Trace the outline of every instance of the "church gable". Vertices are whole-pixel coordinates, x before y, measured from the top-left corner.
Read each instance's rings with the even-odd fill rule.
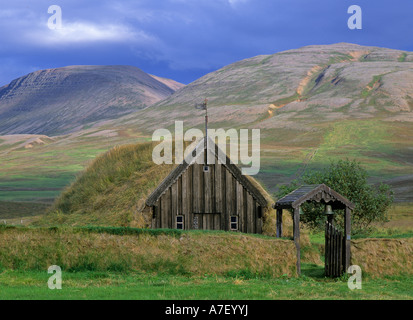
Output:
[[[262,233],[262,209],[268,205],[267,200],[248,178],[241,174],[241,170],[226,157],[226,162],[221,164],[217,161],[213,164],[209,164],[206,169],[204,164],[196,161],[200,157],[204,157],[203,145],[204,139],[196,146],[201,152],[196,152],[196,157],[177,166],[149,197],[145,203],[152,208],[153,217],[152,228],[200,229],[238,231],[256,233]],[[218,148],[211,140],[208,150],[215,149],[215,158],[218,154]]]

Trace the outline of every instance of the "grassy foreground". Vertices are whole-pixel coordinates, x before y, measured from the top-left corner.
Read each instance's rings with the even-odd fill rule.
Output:
[[[412,258],[413,238],[407,233],[397,234],[392,238],[365,238],[352,241],[352,263],[360,265],[363,271],[361,290],[350,290],[347,283],[348,274],[338,279],[325,279],[322,258],[322,246],[312,239],[312,243],[302,244],[302,275],[298,278],[295,272],[295,250],[293,241],[286,239],[276,239],[267,236],[205,231],[194,232],[163,229],[147,229],[94,227],[67,227],[39,228],[2,226],[0,230],[0,299],[153,299],[168,299],[179,300],[188,299],[237,300],[294,299],[352,299],[413,299],[413,274]],[[62,290],[52,290],[48,288],[48,280],[51,275],[46,271],[50,265],[59,265],[62,269]]]
[[[3,271],[0,275],[0,299],[89,299],[156,300],[167,299],[178,300],[191,299],[226,300],[231,299],[240,300],[295,299],[333,300],[350,299],[386,299],[409,300],[413,299],[413,277],[404,276],[392,277],[381,279],[363,279],[362,289],[352,291],[348,287],[346,278],[335,280],[322,278],[322,268],[314,265],[303,265],[303,276],[299,278],[282,277],[278,278],[251,278],[240,276],[200,276],[192,277],[163,274],[158,274],[102,272],[62,272],[62,290],[52,290],[48,288],[47,282],[50,275],[46,272],[34,271],[25,272],[19,271]]]
[[[129,228],[90,227],[76,228],[37,228],[0,226],[0,270],[42,271],[53,265],[59,265],[64,271],[75,272],[93,271],[106,272],[137,272],[177,275],[202,275],[206,274],[223,275],[232,275],[240,272],[249,275],[259,275],[267,277],[292,276],[296,275],[296,259],[293,241],[268,237],[224,232],[180,232],[176,230],[160,229],[156,230]]]

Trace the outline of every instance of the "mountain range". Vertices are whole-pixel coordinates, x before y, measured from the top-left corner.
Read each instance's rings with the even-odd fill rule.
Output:
[[[98,154],[116,145],[149,140],[155,128],[172,128],[175,120],[182,120],[186,129],[192,127],[203,127],[203,112],[193,107],[207,97],[210,128],[261,128],[261,170],[257,177],[270,192],[275,191],[279,184],[286,183],[308,171],[323,168],[328,162],[348,157],[358,160],[369,172],[372,184],[387,181],[395,187],[397,201],[413,201],[413,174],[413,52],[343,43],[330,45],[314,45],[268,55],[262,55],[239,61],[208,74],[185,86],[174,81],[149,75],[134,67],[120,66],[77,66],[39,71],[16,80],[0,89],[0,145],[0,160],[8,165],[0,170],[0,189],[13,186],[18,192],[22,174],[36,186],[39,179],[43,180],[42,188],[49,184],[54,187],[54,191],[38,189],[41,196],[25,195],[9,192],[2,199],[20,200],[51,199],[65,186]]]
[[[413,53],[384,48],[360,46],[354,44],[341,43],[333,45],[310,46],[269,55],[263,55],[240,61],[208,74],[151,107],[125,118],[144,124],[150,118],[162,124],[169,118],[187,118],[189,113],[196,116],[197,111],[193,110],[193,105],[207,97],[211,113],[211,121],[221,122],[223,120],[234,126],[254,123],[260,120],[260,127],[265,129],[278,128],[301,130],[313,130],[315,124],[340,120],[380,118],[386,121],[413,122]],[[154,112],[158,116],[153,119]],[[197,119],[202,122],[202,116]]]
[[[67,67],[37,71],[16,79],[9,84],[0,88],[0,134],[34,134],[55,135],[78,131],[86,127],[93,122],[113,119],[149,106],[169,96],[184,85],[171,80],[150,75],[135,67],[129,66],[69,66]]]

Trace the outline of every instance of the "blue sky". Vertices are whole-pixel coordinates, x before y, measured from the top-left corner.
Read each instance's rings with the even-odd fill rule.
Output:
[[[0,0],[0,86],[6,84],[12,80],[35,70],[73,65],[97,64],[102,65],[134,65],[149,73],[170,78],[187,84],[207,73],[239,60],[262,54],[270,54],[307,45],[346,42],[413,51],[413,0],[390,1],[386,0],[194,0],[128,0],[118,1],[96,0]],[[362,8],[362,30],[350,30],[347,26],[347,21],[350,16],[347,12],[348,7],[355,4]],[[48,8],[52,5],[59,5],[62,10],[62,29],[52,30],[48,28]]]

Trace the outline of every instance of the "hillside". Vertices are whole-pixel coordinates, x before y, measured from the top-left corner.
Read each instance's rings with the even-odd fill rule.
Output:
[[[79,175],[72,185],[65,189],[55,202],[52,212],[36,224],[41,225],[48,225],[61,224],[77,226],[82,225],[127,226],[144,227],[149,224],[150,219],[141,213],[146,199],[150,193],[172,169],[173,165],[157,165],[152,162],[152,149],[155,144],[149,143],[134,145],[127,145],[116,147],[96,158],[84,172]]]
[[[368,119],[379,116],[389,121],[413,122],[413,53],[384,48],[360,46],[354,44],[340,43],[335,45],[310,46],[269,55],[258,56],[237,62],[202,77],[149,109],[126,118],[142,124],[155,113],[161,116],[154,121],[161,123],[165,121],[167,115],[172,119],[187,118],[200,113],[193,109],[193,104],[207,97],[209,101],[212,122],[219,122],[237,126],[247,124],[257,124],[264,129],[288,129],[304,131],[312,131],[315,122],[320,123],[349,119]],[[202,122],[202,117],[197,121]]]
[[[151,105],[169,96],[183,85],[171,80],[152,76],[135,67],[129,66],[69,66],[61,68],[36,71],[13,81],[9,84],[0,88],[0,134],[40,134],[52,136],[80,130],[85,128],[98,121],[113,119]]]
[[[32,201],[38,199],[52,201],[63,187],[69,185],[77,174],[86,167],[95,156],[117,145],[148,141],[156,128],[168,128],[173,130],[174,120],[184,120],[185,130],[194,127],[203,128],[203,111],[194,109],[193,104],[202,101],[206,96],[209,100],[209,128],[261,128],[261,170],[257,177],[271,193],[276,191],[279,185],[300,177],[303,172],[321,169],[331,161],[348,157],[360,161],[371,177],[370,183],[388,182],[395,188],[396,201],[413,202],[413,150],[411,144],[413,137],[413,99],[413,53],[390,49],[341,43],[330,45],[315,45],[268,55],[263,55],[240,61],[204,76],[150,107],[130,113],[114,120],[108,120],[72,133],[49,140],[40,135],[22,136],[20,140],[0,136],[0,161],[8,165],[0,168],[0,187],[5,191],[0,194],[0,200],[9,201],[15,200]],[[40,139],[42,143],[29,143],[33,140]],[[169,81],[157,77],[168,85]]]
[[[192,106],[207,97],[209,101],[209,124],[211,128],[260,128],[262,149],[260,178],[272,192],[278,184],[287,182],[300,176],[305,170],[317,169],[326,165],[329,161],[349,157],[359,160],[368,170],[373,183],[385,180],[395,186],[397,201],[413,201],[412,197],[405,194],[413,194],[413,182],[411,178],[413,167],[413,150],[410,145],[413,138],[413,52],[341,43],[330,45],[314,45],[268,55],[263,55],[240,61],[208,74],[151,107],[110,122],[110,128],[139,127],[143,134],[151,135],[155,128],[173,128],[174,120],[183,120],[186,128],[193,126],[203,127],[203,114]]]

